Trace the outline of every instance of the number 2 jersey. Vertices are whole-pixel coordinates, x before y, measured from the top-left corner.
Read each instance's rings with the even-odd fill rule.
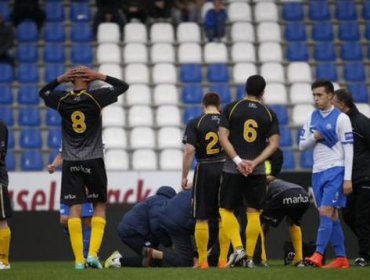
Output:
[[[105,82],[113,86],[92,90],[83,90],[76,92],[72,91],[54,90],[60,83],[56,80],[52,81],[41,89],[39,94],[47,106],[58,111],[62,119],[62,155],[64,160],[73,161],[94,159],[103,157],[102,130],[102,126],[101,111],[104,107],[117,101],[118,96],[127,90],[129,86],[124,82],[118,79],[106,75]]]
[[[258,156],[265,148],[268,140],[272,135],[279,134],[279,124],[275,113],[266,106],[257,101],[256,101],[245,98],[228,104],[223,111],[221,119],[220,126],[229,130],[229,140],[233,146],[237,154],[243,159],[252,160]],[[235,163],[229,157],[224,166],[224,172],[229,173],[240,174],[236,167]],[[252,174],[261,175],[265,174],[265,164],[259,164]]]

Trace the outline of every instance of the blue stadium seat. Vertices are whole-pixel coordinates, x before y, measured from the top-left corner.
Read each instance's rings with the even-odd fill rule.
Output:
[[[41,148],[42,146],[42,140],[41,133],[39,129],[22,129],[20,133],[19,146],[22,148]]]
[[[66,56],[65,55],[65,47],[63,44],[57,43],[46,43],[45,45],[43,58],[45,63],[65,63]]]
[[[91,13],[91,9],[88,3],[83,3],[85,2],[80,3],[76,2],[72,2],[71,5],[71,10],[70,19],[72,22],[81,21],[89,22],[92,18]]]
[[[333,27],[331,22],[314,22],[312,28],[312,39],[316,41],[333,41],[334,39]]]
[[[8,129],[8,149],[13,149],[15,146],[15,137],[13,129]]]
[[[57,129],[50,129],[48,133],[48,137],[47,141],[49,149],[50,148],[56,149],[60,148],[61,142],[61,131],[58,127]]]
[[[345,41],[357,41],[361,39],[359,27],[358,23],[354,21],[341,21],[343,22],[339,22],[338,37],[340,40]]]
[[[320,63],[316,65],[316,79],[326,79],[332,81],[337,81],[338,79],[337,67],[335,63]]]
[[[317,61],[335,61],[336,59],[336,52],[334,44],[331,42],[319,42],[315,44],[314,51],[314,59]]]
[[[364,56],[363,55],[362,47],[360,42],[346,42],[341,44],[341,59],[344,60],[350,61],[359,60],[363,60]]]
[[[241,99],[245,97],[245,85],[237,85],[236,92],[236,98],[237,100]]]
[[[46,118],[46,124],[49,126],[60,126],[61,124],[61,119],[60,114],[56,111],[52,109],[47,109]]]
[[[283,105],[270,105],[269,108],[271,108],[276,114],[278,118],[279,124],[282,125],[288,125],[289,121],[289,118],[287,106]]]
[[[368,40],[370,40],[370,21],[366,23],[365,34],[365,38]]]
[[[353,82],[361,82],[366,80],[365,68],[363,63],[361,62],[356,62],[354,63],[346,63],[344,66],[344,78],[346,81]]]
[[[357,15],[356,6],[355,2],[349,1],[336,1],[336,6],[335,4],[336,9],[335,13],[336,15],[336,19],[339,20],[357,20]]]
[[[302,168],[307,169],[312,169],[313,163],[313,154],[312,150],[307,150],[309,151],[302,152],[300,158],[300,164]]]
[[[209,90],[212,92],[218,93],[220,97],[222,104],[226,104],[231,102],[231,95],[230,88],[229,84],[225,83],[216,83],[218,84],[213,84],[211,85]]]
[[[370,20],[370,1],[365,1],[365,3],[363,3],[364,7],[363,6],[363,11],[362,15],[365,20]]]
[[[47,83],[53,80],[60,75],[64,73],[65,73],[66,69],[65,68],[65,64],[63,63],[58,63],[54,64],[46,64],[45,69],[45,76],[44,78]]]
[[[18,117],[19,115],[18,124],[21,126],[39,126],[41,125],[41,121],[40,112],[38,106],[26,106],[28,107],[23,107],[19,109],[19,112]]]
[[[21,170],[24,171],[39,171],[43,170],[44,166],[43,157],[40,151],[36,150],[28,150],[23,152],[22,151],[21,160]]]
[[[15,155],[13,150],[9,149],[7,152],[6,161],[6,166],[8,171],[15,171],[16,169],[16,160]]]
[[[309,59],[308,49],[307,44],[306,42],[291,42],[287,44],[287,59],[290,61],[308,61]]]
[[[3,83],[9,83],[13,82],[14,76],[13,72],[13,68],[10,64],[4,63],[0,63],[0,82]]]
[[[0,2],[0,14],[4,17],[5,21],[9,21],[10,19],[10,14],[9,3],[5,2]]]
[[[62,22],[65,18],[64,11],[64,3],[60,2],[49,2],[45,4],[45,7],[46,21]]]
[[[183,120],[184,124],[187,124],[189,121],[190,120],[199,116],[202,114],[202,108],[198,106],[196,107],[191,107],[185,108],[184,113]]]
[[[93,63],[93,50],[91,44],[87,43],[75,43],[72,45],[71,52],[71,60],[73,64],[84,64],[84,65]]]
[[[202,82],[202,69],[200,64],[184,64],[180,66],[180,80],[184,83],[198,83]]]
[[[17,26],[16,33],[16,38],[18,42],[37,42],[39,37],[37,26],[34,22],[30,21],[23,21]]]
[[[290,149],[284,149],[283,152],[283,157],[284,159],[282,169],[285,170],[290,170],[295,169],[296,166],[295,161],[294,151]]]
[[[66,37],[64,23],[60,22],[48,22],[45,24],[44,31],[44,40],[47,42],[57,42],[61,43],[65,42]]]
[[[8,126],[13,126],[14,124],[14,120],[12,108],[9,106],[0,106],[0,119]]]
[[[283,147],[291,147],[293,143],[292,139],[291,130],[288,126],[281,126],[280,129],[280,146]]]
[[[203,90],[201,84],[197,83],[187,83],[185,84],[184,84],[182,92],[182,102],[186,104],[200,104],[202,100],[203,96]]]
[[[38,60],[38,49],[36,43],[33,42],[29,43],[19,43],[16,52],[16,58],[17,62],[24,63],[24,62],[29,63],[36,63]]]
[[[13,101],[13,96],[12,89],[10,84],[0,84],[0,105],[12,105]]]
[[[298,2],[289,2],[287,3],[283,3],[282,16],[285,21],[303,21],[304,19],[304,15],[303,4]]]
[[[369,94],[368,89],[366,83],[349,83],[348,86],[349,91],[352,93],[354,100],[357,103],[368,103],[369,101]]]
[[[306,32],[306,28],[304,23],[302,22],[290,22],[286,24],[285,29],[285,39],[288,41],[306,41],[307,39]]]
[[[18,73],[17,77],[19,82],[22,83],[37,83],[39,80],[39,72],[37,64],[33,63],[23,63],[18,65]]]
[[[329,4],[325,1],[309,1],[309,18],[312,20],[322,21],[331,19],[330,9]]]
[[[80,42],[82,43],[89,42],[93,41],[93,37],[91,25],[89,22],[74,22],[72,23],[71,34],[71,40],[74,42]]]
[[[229,70],[227,65],[226,64],[218,63],[216,64],[210,64],[208,65],[207,78],[209,82],[218,82],[220,83],[225,82],[229,82]]]
[[[18,91],[17,100],[18,104],[25,105],[38,105],[40,101],[40,98],[38,93],[39,89],[38,85],[36,84],[21,84]]]

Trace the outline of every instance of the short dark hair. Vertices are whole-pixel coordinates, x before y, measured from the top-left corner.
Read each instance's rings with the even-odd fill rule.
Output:
[[[266,82],[264,78],[260,75],[251,75],[247,80],[245,86],[245,92],[249,95],[251,95],[257,97],[261,97],[264,91],[266,86]]]
[[[312,83],[311,88],[312,90],[319,87],[324,87],[326,92],[329,93],[334,93],[334,87],[332,82],[328,80],[316,80],[316,81]]]
[[[334,94],[339,101],[344,103],[347,107],[352,108],[355,106],[352,94],[348,90],[344,89],[339,89],[335,91]]]
[[[212,92],[209,92],[204,95],[202,102],[204,106],[213,106],[211,105],[218,107],[220,106],[221,102],[220,96],[216,93]]]

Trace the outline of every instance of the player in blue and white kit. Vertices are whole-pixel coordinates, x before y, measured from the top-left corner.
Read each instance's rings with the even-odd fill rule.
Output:
[[[345,206],[346,202],[346,196],[352,192],[352,185],[351,178],[352,174],[353,152],[353,139],[351,123],[349,117],[333,106],[331,102],[334,94],[334,89],[333,85],[330,81],[322,80],[318,80],[313,83],[311,87],[312,88],[315,105],[317,109],[311,113],[301,132],[299,144],[299,149],[302,150],[313,148],[313,172],[312,181],[313,189],[317,205],[320,215],[320,225],[318,231],[316,245],[316,252],[310,257],[306,259],[307,262],[318,267],[322,267],[322,263],[323,255],[330,240],[335,251],[336,257],[334,261],[323,268],[348,268],[349,264],[345,250],[343,230],[339,218],[338,209]]]

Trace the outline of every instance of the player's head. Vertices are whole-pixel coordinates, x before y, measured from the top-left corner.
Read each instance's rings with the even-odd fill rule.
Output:
[[[248,96],[251,96],[249,95],[259,98],[261,98],[264,92],[266,86],[266,82],[264,78],[260,75],[252,75],[247,79],[245,87],[245,91]]]
[[[346,112],[355,106],[352,94],[347,90],[345,89],[339,89],[334,92],[334,96],[332,100],[333,105],[339,109],[344,112]]]
[[[330,108],[331,106],[331,100],[333,96],[334,92],[334,87],[331,81],[327,80],[316,80],[311,86],[313,96],[315,105],[318,109],[322,110],[326,110]]]
[[[270,182],[277,177],[280,173],[282,168],[283,162],[283,154],[281,149],[278,149],[266,162],[265,160],[265,164],[267,179],[267,181]]]
[[[76,72],[76,76],[75,77],[72,81],[72,83],[75,89],[80,89],[78,90],[84,89],[88,89],[90,85],[90,81],[87,76],[85,72],[89,69],[85,66],[78,66],[72,69],[73,70]]]
[[[211,92],[207,93],[206,93],[203,98],[202,101],[203,106],[206,108],[210,106],[214,106],[215,107],[219,110],[220,110],[221,101],[220,97],[217,93]]]

